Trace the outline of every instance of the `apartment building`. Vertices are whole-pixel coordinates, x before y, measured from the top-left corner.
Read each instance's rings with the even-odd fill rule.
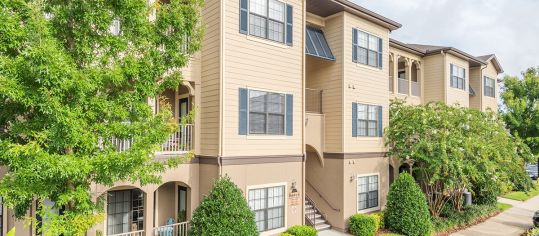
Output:
[[[257,226],[262,235],[274,235],[293,225],[310,224],[321,230],[330,228],[345,231],[347,220],[352,214],[374,212],[383,209],[390,184],[398,173],[401,164],[385,156],[383,130],[389,123],[389,104],[391,99],[401,98],[412,104],[440,101],[483,110],[497,110],[497,76],[504,71],[495,55],[475,57],[452,47],[406,44],[390,38],[390,32],[401,28],[400,24],[346,0],[207,0],[202,14],[206,29],[202,50],[192,59],[189,67],[184,70],[185,81],[181,86],[164,92],[159,99],[149,99],[149,103],[157,112],[163,104],[159,101],[169,102],[177,121],[194,110],[196,114],[194,122],[180,127],[154,156],[158,160],[195,152],[195,158],[177,168],[168,170],[162,176],[163,184],[142,186],[129,182],[117,183],[113,186],[94,186],[94,197],[107,196],[106,219],[86,234],[134,236],[165,235],[172,230],[180,233],[185,232],[194,210],[219,176],[229,176],[243,192],[256,217]],[[12,209],[2,209],[2,234],[15,225],[18,235],[34,235],[35,231],[12,218]],[[119,140],[118,151],[130,147],[128,142]]]

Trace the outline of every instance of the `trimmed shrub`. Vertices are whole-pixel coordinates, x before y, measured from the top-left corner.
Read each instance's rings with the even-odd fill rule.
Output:
[[[453,230],[476,222],[496,214],[499,210],[495,205],[473,205],[465,207],[462,212],[458,212],[453,209],[449,206],[444,208],[440,217],[438,218],[433,218],[432,221],[436,232],[445,232]]]
[[[351,216],[349,220],[349,232],[356,236],[374,236],[374,235],[378,229],[377,228],[377,224],[380,225],[377,222],[376,216],[363,214],[356,214],[352,216]]]
[[[287,231],[284,232],[290,235],[297,236],[316,236],[317,234],[317,233],[316,229],[310,226],[302,225],[291,226]]]
[[[278,235],[280,236],[295,236],[293,235],[285,232],[280,234]]]
[[[256,226],[254,213],[250,209],[241,190],[227,176],[219,179],[215,182],[212,189],[193,213],[193,217],[191,223],[191,229],[188,234],[191,236],[200,236],[204,235],[221,236],[237,235],[240,236],[251,236],[259,234]]]
[[[384,229],[385,227],[383,219],[384,217],[384,213],[382,212],[379,212],[371,214],[375,219],[376,227],[376,231],[378,231],[380,229]]]
[[[421,190],[414,180],[412,176],[406,173],[401,173],[395,182],[391,185],[387,200],[386,209],[384,213],[384,221],[386,228],[394,232],[410,236],[422,236],[429,235],[432,231],[432,224],[426,198]]]

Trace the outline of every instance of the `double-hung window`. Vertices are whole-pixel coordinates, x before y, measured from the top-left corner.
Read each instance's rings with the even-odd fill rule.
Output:
[[[277,186],[273,187],[252,189],[248,191],[248,201],[250,209],[255,213],[255,219],[257,227],[259,232],[267,231],[284,227],[285,213],[285,186]]]
[[[249,134],[256,134],[283,135],[285,132],[285,101],[286,97],[285,94],[253,90],[249,90]]]
[[[277,0],[241,0],[240,5],[240,32],[259,37],[282,43],[286,42],[285,41],[286,34],[291,34],[292,14],[291,6]],[[247,14],[248,16],[248,24],[247,21]],[[290,26],[290,31],[287,30]]]
[[[382,58],[383,42],[381,38],[372,35],[362,31],[353,28],[353,39],[352,37],[353,45],[353,61],[360,64],[367,65],[373,67],[382,68]]]
[[[357,110],[357,118],[355,121],[357,124],[357,137],[375,137],[380,136],[381,130],[381,124],[382,120],[381,113],[381,107],[372,105],[360,104],[356,104]]]
[[[373,208],[377,208],[379,205],[379,190],[378,186],[379,184],[378,175],[371,175],[367,176],[359,176],[357,179],[357,210],[359,211]]]
[[[466,76],[465,69],[461,67],[451,64],[450,82],[450,86],[453,88],[461,89],[462,90],[466,90]]]
[[[484,96],[493,97],[495,97],[495,80],[491,78],[485,76],[484,79]]]

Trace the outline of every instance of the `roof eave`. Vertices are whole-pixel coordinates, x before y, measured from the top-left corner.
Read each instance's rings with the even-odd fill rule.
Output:
[[[365,17],[378,24],[382,25],[392,31],[398,29],[402,27],[402,24],[380,15],[374,12],[360,6],[350,1],[346,0],[330,0],[336,3],[340,4],[344,6],[348,9],[354,12],[350,12],[363,17]]]

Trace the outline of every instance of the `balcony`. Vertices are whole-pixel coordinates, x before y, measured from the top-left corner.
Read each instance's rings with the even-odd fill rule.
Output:
[[[187,236],[188,231],[190,226],[190,222],[181,222],[183,223],[179,223],[171,224],[154,228],[153,233],[154,236]]]
[[[133,231],[124,233],[109,235],[110,236],[145,236],[145,232],[144,230],[141,230],[137,231]]]
[[[412,96],[420,96],[421,94],[420,90],[420,86],[418,82],[414,81],[411,81],[411,92]]]
[[[403,94],[408,94],[408,80],[402,79],[399,78],[398,81],[398,93]]]
[[[309,113],[322,114],[322,90],[306,88],[306,112]]]
[[[171,135],[168,140],[163,143],[160,148],[156,153],[156,155],[168,155],[183,154],[193,150],[194,147],[193,142],[194,126],[195,125],[191,124],[178,125],[178,130]],[[135,140],[131,139],[121,139],[113,138],[112,143],[116,148],[117,152],[123,152],[129,150],[132,146]]]

